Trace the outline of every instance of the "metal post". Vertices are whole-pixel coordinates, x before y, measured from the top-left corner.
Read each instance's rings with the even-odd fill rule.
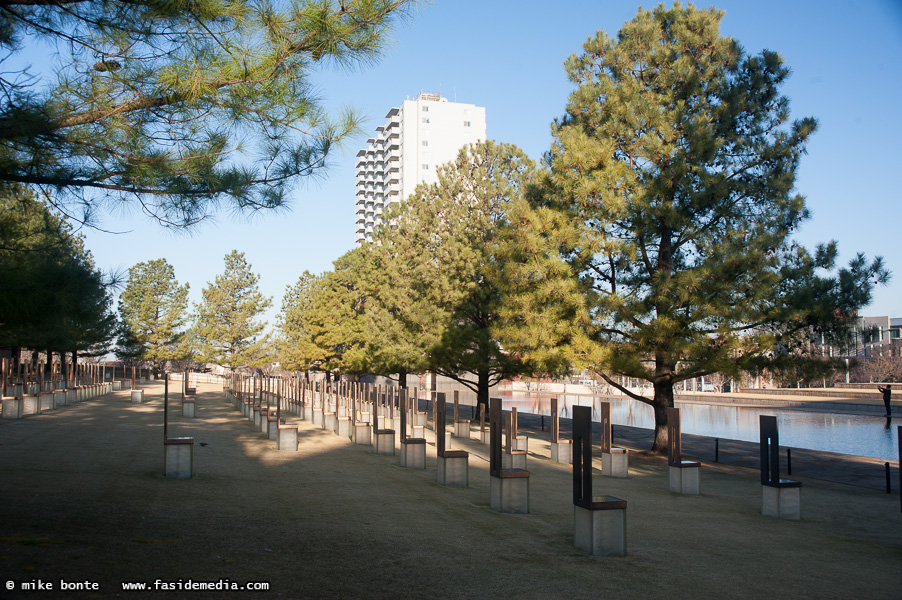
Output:
[[[168,372],[165,377],[164,384],[164,443],[168,436]]]

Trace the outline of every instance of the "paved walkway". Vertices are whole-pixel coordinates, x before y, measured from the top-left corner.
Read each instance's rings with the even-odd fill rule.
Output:
[[[646,443],[637,437],[627,479],[595,478],[596,491],[628,500],[628,556],[592,557],[573,548],[572,469],[546,460],[548,445],[538,431],[530,442],[530,515],[501,515],[490,510],[487,447],[474,440],[452,440],[452,447],[470,451],[470,487],[449,489],[435,483],[435,447],[427,430],[427,469],[401,469],[397,456],[380,456],[307,422],[301,422],[299,452],[280,452],[211,386],[198,385],[197,419],[184,419],[174,410],[169,434],[195,436],[195,478],[180,481],[162,477],[162,385],[148,385],[148,403],[135,406],[123,392],[16,421],[0,421],[0,599],[37,598],[190,598],[198,594],[178,588],[188,582],[268,583],[267,591],[207,591],[203,598],[560,598],[728,597],[732,598],[809,597],[897,598],[902,581],[902,521],[898,496],[803,477],[803,521],[787,522],[760,515],[761,494],[755,469],[724,463],[703,465],[701,497],[678,496],[669,492],[664,461],[639,450]],[[60,581],[97,583],[99,589],[59,593]],[[125,592],[123,582],[147,583],[153,591]],[[57,585],[52,591],[23,591],[22,585]],[[627,430],[617,427],[616,442],[631,444]]]

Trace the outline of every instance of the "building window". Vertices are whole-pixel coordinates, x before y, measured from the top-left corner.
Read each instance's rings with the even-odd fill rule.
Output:
[[[425,117],[422,118],[422,123],[429,124],[427,123],[431,123],[430,122],[429,118]]]
[[[429,141],[425,140],[421,142],[421,145],[425,147],[428,146],[428,142]]]
[[[470,127],[471,125],[471,121],[464,121],[464,127]]]
[[[429,165],[425,163],[422,165],[422,169],[424,170],[428,170],[429,169]]]
[[[428,106],[423,106],[422,108],[422,112],[428,112],[429,108]]]

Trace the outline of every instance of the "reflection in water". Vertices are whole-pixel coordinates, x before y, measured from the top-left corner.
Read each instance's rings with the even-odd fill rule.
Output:
[[[898,460],[898,427],[893,427],[890,419],[875,415],[845,414],[735,406],[676,403],[681,410],[681,428],[683,433],[754,442],[759,441],[759,415],[778,415],[780,446],[821,450],[888,460]],[[651,406],[629,398],[617,397],[608,398],[559,394],[557,398],[561,417],[572,418],[572,407],[577,406],[591,406],[593,419],[599,419],[600,401],[610,401],[612,424],[650,429],[655,425]],[[511,397],[505,396],[503,404],[506,411],[515,406],[521,412],[543,415],[550,415],[550,395],[543,394],[541,398],[516,391]]]

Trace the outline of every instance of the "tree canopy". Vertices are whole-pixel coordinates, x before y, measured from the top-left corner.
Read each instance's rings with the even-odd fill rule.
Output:
[[[366,351],[368,339],[374,334],[368,329],[365,317],[369,298],[365,291],[366,248],[357,248],[346,253],[333,262],[334,269],[322,275],[311,290],[309,303],[302,319],[302,330],[307,333],[312,344],[312,356],[318,368],[328,373],[337,370],[347,373],[374,372]]]
[[[4,3],[0,16],[0,47],[9,57],[18,52],[49,46],[58,57],[55,74],[9,68],[0,79],[0,180],[42,187],[53,192],[54,204],[69,211],[81,206],[81,220],[112,206],[133,205],[165,226],[188,226],[221,210],[235,212],[284,206],[294,183],[319,172],[335,143],[357,130],[358,117],[349,110],[334,118],[327,113],[313,80],[316,71],[331,63],[348,68],[378,60],[393,24],[407,13],[411,0],[296,0],[281,2],[225,0],[163,2],[156,0],[84,2],[15,1]]]
[[[302,357],[302,364],[327,371],[336,370],[349,374],[372,373],[390,377],[397,374],[401,386],[406,385],[406,374],[424,365],[425,349],[382,302],[386,296],[398,292],[391,288],[391,276],[382,268],[384,264],[375,260],[376,248],[368,244],[349,251],[334,262],[334,270],[317,277],[305,272],[296,285],[287,290],[280,317],[280,357],[284,357],[283,367],[297,369],[298,359]]]
[[[0,347],[23,347],[59,352],[83,352],[102,355],[114,337],[117,325],[109,290],[110,283],[96,267],[90,254],[84,247],[83,239],[65,219],[22,185],[0,185],[0,279],[3,283],[3,292],[0,296]]]
[[[500,311],[505,301],[506,289],[499,271],[498,257],[512,207],[535,175],[535,164],[515,145],[486,141],[464,147],[455,160],[439,167],[437,184],[420,185],[406,201],[392,207],[386,214],[384,223],[374,234],[374,271],[384,277],[378,298],[385,310],[406,329],[407,340],[416,340],[427,369],[456,380],[476,392],[478,402],[487,404],[490,386],[516,374],[532,371],[534,367],[504,349],[499,339]]]
[[[311,306],[313,292],[320,285],[320,278],[305,270],[294,285],[288,286],[282,300],[281,311],[278,317],[277,329],[279,334],[277,342],[279,361],[283,369],[295,371],[308,371],[316,359],[316,350],[304,321],[306,315]]]
[[[172,266],[163,258],[139,263],[129,269],[128,281],[119,298],[119,313],[123,327],[119,355],[123,356],[122,348],[127,348],[126,357],[151,361],[158,372],[163,361],[186,359],[189,353],[185,338],[186,328],[189,319],[188,308],[188,298],[189,284],[179,285]]]
[[[677,5],[640,12],[613,38],[600,31],[564,64],[574,87],[563,117],[552,126],[554,141],[546,159],[550,168],[534,214],[522,224],[520,239],[546,248],[538,254],[546,264],[565,261],[544,274],[551,278],[578,278],[563,304],[573,307],[573,293],[584,303],[578,316],[582,332],[575,337],[560,336],[575,350],[571,360],[592,365],[608,382],[634,398],[654,406],[656,422],[655,450],[666,450],[665,408],[673,406],[673,383],[715,372],[803,359],[788,351],[801,336],[842,334],[857,309],[869,302],[872,286],[889,278],[879,259],[870,263],[861,255],[847,269],[833,272],[837,248],[833,241],[810,253],[790,238],[808,216],[804,198],[795,191],[795,177],[806,143],[818,126],[813,117],[790,121],[789,100],[778,91],[790,72],[776,52],[747,55],[736,41],[718,34],[722,11]],[[655,393],[649,399],[623,387],[612,375],[624,375],[651,381]],[[521,305],[541,313],[550,304],[546,295],[522,288]],[[519,274],[529,273],[536,263],[527,251],[520,254]],[[535,350],[539,344],[521,338],[521,346]]]
[[[258,366],[268,359],[269,334],[263,334],[267,323],[258,321],[258,317],[271,306],[271,299],[263,296],[258,289],[259,275],[253,273],[243,254],[234,250],[225,257],[225,271],[216,277],[215,281],[202,289],[202,302],[195,306],[196,313],[191,334],[198,354],[202,360],[234,369],[243,366]]]

